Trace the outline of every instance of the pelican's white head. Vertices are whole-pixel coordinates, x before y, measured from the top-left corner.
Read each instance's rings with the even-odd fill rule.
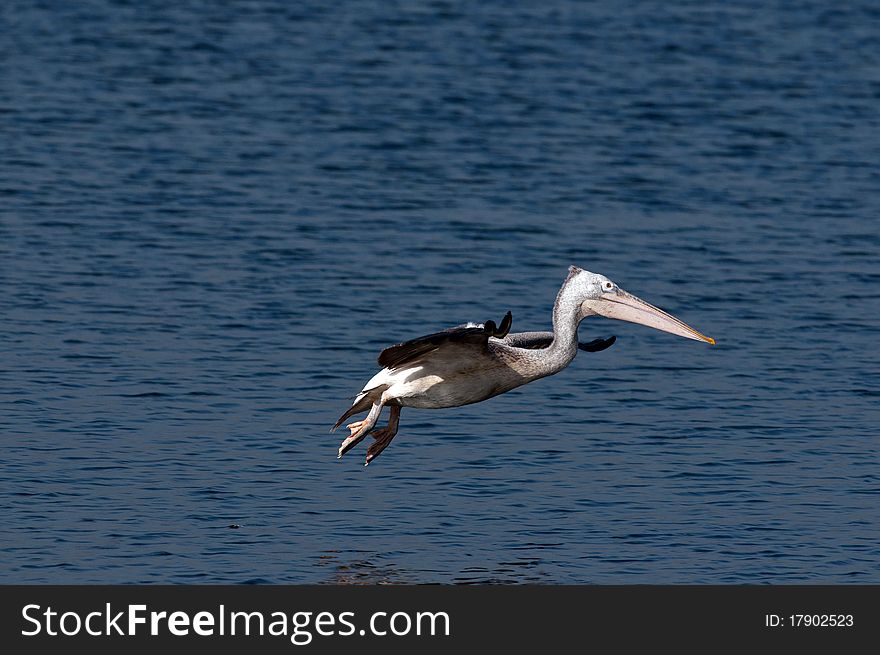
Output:
[[[636,323],[687,338],[706,342],[715,345],[715,340],[704,335],[680,320],[627,292],[603,275],[587,271],[571,265],[564,288],[567,294],[572,294],[579,304],[578,319],[594,315]]]

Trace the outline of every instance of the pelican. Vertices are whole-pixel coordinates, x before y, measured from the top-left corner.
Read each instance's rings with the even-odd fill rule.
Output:
[[[578,342],[577,329],[583,318],[596,315],[640,324],[686,338],[715,344],[715,340],[704,335],[680,320],[625,291],[605,276],[572,266],[554,302],[552,318],[553,332],[528,332],[509,334],[513,316],[508,312],[501,322],[469,323],[391,346],[380,353],[377,362],[384,368],[367,382],[350,407],[333,426],[334,431],[347,419],[355,414],[369,410],[365,419],[348,424],[350,435],[342,441],[338,451],[339,459],[369,434],[374,440],[366,454],[365,467],[388,446],[397,433],[402,407],[435,409],[461,406],[482,401],[530,382],[559,372],[570,364],[579,349],[593,352],[605,349],[614,342],[614,337],[584,344]],[[384,406],[391,407],[387,426],[375,428]]]

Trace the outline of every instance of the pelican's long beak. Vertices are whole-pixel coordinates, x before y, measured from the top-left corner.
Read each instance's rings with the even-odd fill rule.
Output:
[[[680,320],[627,292],[619,288],[612,292],[603,293],[601,298],[587,301],[588,308],[597,314],[610,318],[632,322],[690,339],[703,341],[715,345],[715,339],[704,335]]]

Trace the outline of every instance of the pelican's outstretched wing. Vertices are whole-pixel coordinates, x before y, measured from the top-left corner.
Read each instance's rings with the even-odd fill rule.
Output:
[[[504,341],[508,345],[515,347],[530,349],[541,349],[549,347],[553,339],[553,332],[528,332],[508,334]],[[616,336],[612,336],[606,339],[597,339],[587,343],[578,343],[578,349],[589,352],[598,352],[611,346],[616,340]]]
[[[507,336],[512,323],[512,313],[508,311],[498,326],[491,319],[483,324],[469,323],[424,336],[384,349],[378,357],[378,363],[383,367],[394,368],[406,363],[436,349],[448,343],[469,344],[480,347],[486,350],[489,337],[503,338]]]

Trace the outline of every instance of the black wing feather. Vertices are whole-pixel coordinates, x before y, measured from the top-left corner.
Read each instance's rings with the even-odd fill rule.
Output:
[[[518,333],[511,336],[508,342],[511,346],[527,349],[543,349],[549,347],[553,339],[553,332],[536,332]],[[612,337],[596,339],[587,343],[581,342],[578,343],[578,348],[583,351],[592,352],[598,352],[606,349],[615,343],[617,337],[611,336]]]
[[[589,352],[599,352],[608,348],[616,342],[616,336],[612,336],[608,338],[599,338],[587,343],[579,343],[578,345],[579,349]]]
[[[474,327],[459,326],[413,339],[403,343],[392,346],[383,350],[378,357],[379,365],[389,368],[394,368],[413,360],[448,343],[470,344],[486,348],[490,337],[506,336],[512,322],[512,314],[508,311],[501,323],[501,328],[497,328],[495,323],[491,320],[480,326]]]

